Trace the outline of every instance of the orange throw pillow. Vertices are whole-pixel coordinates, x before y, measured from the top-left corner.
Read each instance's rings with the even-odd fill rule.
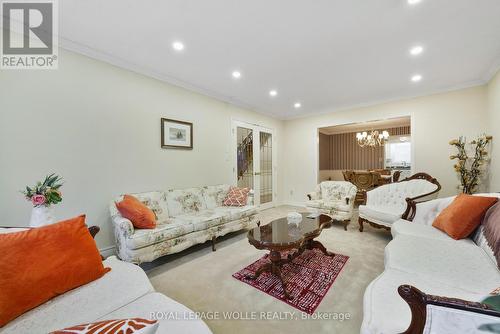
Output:
[[[19,232],[0,234],[0,327],[33,308],[61,294],[102,277],[110,268],[104,268],[101,257],[94,241],[85,224],[85,216],[83,215],[75,218],[50,225]]]
[[[156,217],[153,211],[146,206],[136,198],[130,195],[124,195],[124,199],[120,202],[116,203],[116,206],[121,215],[125,218],[130,220],[135,228],[144,229],[154,229],[156,226]]]
[[[455,198],[453,202],[440,213],[433,222],[433,226],[443,231],[456,240],[462,239],[468,237],[480,224],[487,210],[498,201],[498,197],[471,196],[473,195],[460,194]]]

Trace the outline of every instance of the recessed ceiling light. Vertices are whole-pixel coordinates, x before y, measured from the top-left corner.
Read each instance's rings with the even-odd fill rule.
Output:
[[[422,75],[418,74],[416,74],[412,76],[411,79],[412,82],[418,82],[422,80]]]
[[[183,43],[179,41],[176,41],[172,43],[172,48],[177,51],[182,51],[184,49],[184,45]]]
[[[294,108],[299,109],[297,108],[301,108],[301,103],[300,102],[296,102],[294,105]]]
[[[423,47],[419,45],[417,46],[415,46],[410,49],[410,54],[414,56],[420,55],[423,51]]]
[[[269,95],[273,97],[277,96],[277,91],[275,90],[271,90],[269,93]]]
[[[417,4],[421,2],[421,0],[407,0],[407,1],[409,5],[413,5]]]
[[[232,73],[232,77],[236,79],[239,79],[241,76],[241,72],[237,71],[233,71]]]

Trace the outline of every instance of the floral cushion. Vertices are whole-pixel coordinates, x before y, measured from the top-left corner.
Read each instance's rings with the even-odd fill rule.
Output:
[[[243,218],[252,216],[256,214],[257,214],[257,209],[255,206],[251,205],[245,205],[247,206],[237,207],[219,207],[215,208],[215,212],[221,213],[225,216],[226,220],[235,220]]]
[[[248,193],[249,195],[250,190],[249,188],[245,188],[231,187],[224,202],[224,206],[245,206],[247,203]]]
[[[194,213],[183,215],[177,216],[176,219],[180,220],[193,225],[194,231],[198,231],[205,230],[208,228],[222,224],[227,221],[226,217],[221,213],[217,213],[212,210],[205,210],[198,213]]]
[[[230,186],[225,184],[221,184],[223,185],[207,186],[203,187],[202,191],[205,202],[208,209],[212,209],[222,206],[225,199],[229,191]]]
[[[351,212],[353,211],[353,209],[352,205],[346,203],[346,202],[345,198],[344,200],[336,201],[324,201],[323,206],[325,207],[324,208],[336,210],[336,211]]]
[[[176,190],[171,190],[167,191],[166,196],[167,204],[170,216],[174,217],[180,215],[194,212],[198,212],[207,208],[204,200],[202,192],[200,188],[188,188],[190,189]]]
[[[171,219],[169,222],[158,226],[154,229],[135,229],[133,234],[128,238],[125,239],[125,243],[128,249],[136,249],[157,243],[166,240],[173,239],[192,232],[194,231],[193,225],[185,221],[180,220],[176,219]]]
[[[346,198],[351,198],[355,196],[357,189],[352,183],[344,181],[325,181],[320,184],[321,192],[321,198],[327,201],[339,201]]]
[[[307,206],[310,207],[319,209],[323,208],[324,204],[324,201],[321,199],[312,199],[314,200],[310,200],[307,202]]]
[[[167,240],[141,248],[133,250],[127,250],[126,255],[126,261],[137,263],[148,262],[152,261],[157,258],[165,255],[179,252],[194,245],[206,242],[214,237],[218,237],[236,231],[252,228],[256,226],[256,221],[251,216],[212,227],[206,230],[192,232],[179,237]]]

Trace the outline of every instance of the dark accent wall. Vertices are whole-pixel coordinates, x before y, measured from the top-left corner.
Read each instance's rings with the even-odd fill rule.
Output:
[[[356,136],[356,132],[351,133],[345,133],[329,135],[319,133],[319,164],[320,170],[355,170],[378,169],[383,168],[384,164],[384,147],[360,147],[357,143]],[[411,135],[411,131],[410,126],[399,127],[386,129],[391,136]]]

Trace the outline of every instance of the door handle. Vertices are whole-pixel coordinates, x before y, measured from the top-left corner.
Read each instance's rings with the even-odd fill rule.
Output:
[[[262,174],[259,172],[255,172],[254,175],[257,176]]]

